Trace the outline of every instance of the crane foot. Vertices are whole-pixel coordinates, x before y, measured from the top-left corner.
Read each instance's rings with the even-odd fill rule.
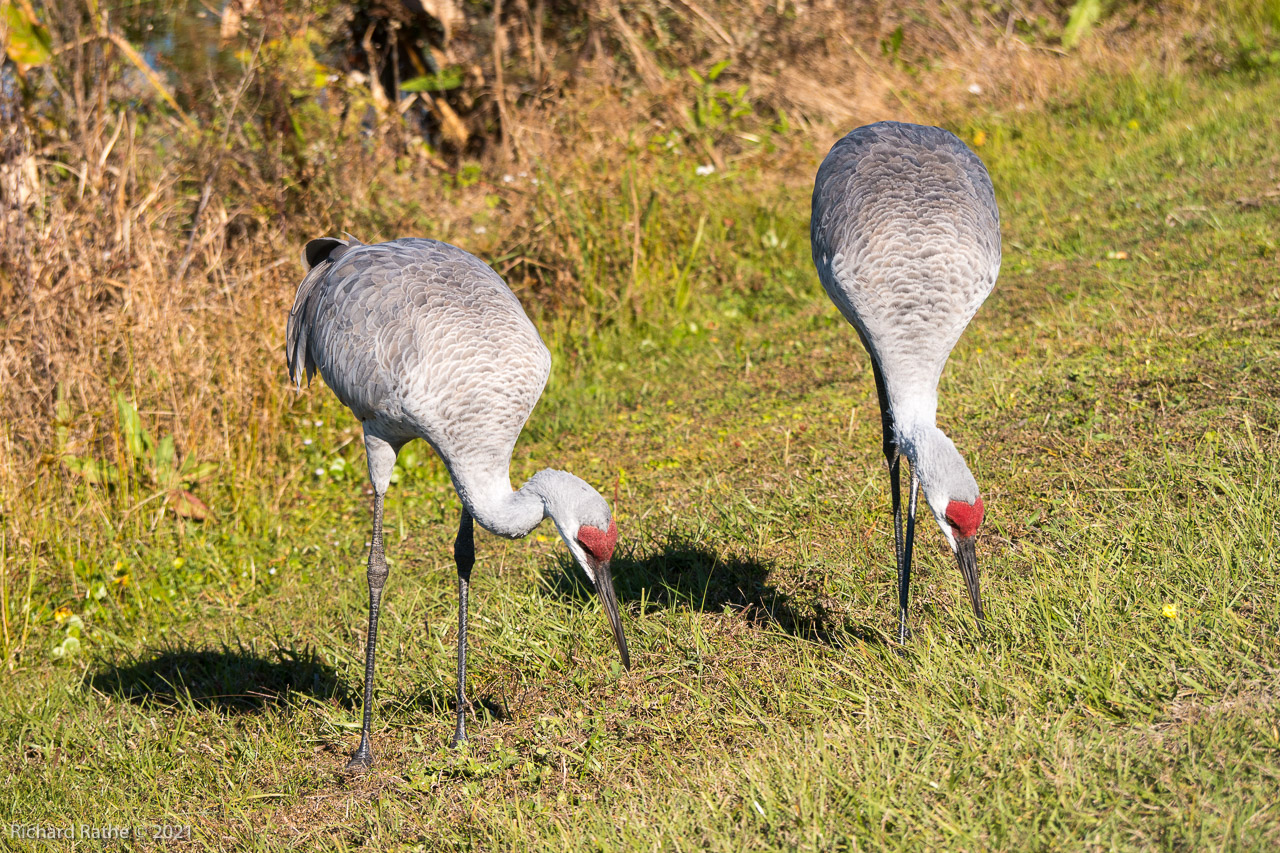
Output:
[[[368,770],[371,766],[373,762],[373,755],[367,737],[362,737],[361,742],[357,750],[352,756],[346,766],[346,771],[357,772],[362,772]]]

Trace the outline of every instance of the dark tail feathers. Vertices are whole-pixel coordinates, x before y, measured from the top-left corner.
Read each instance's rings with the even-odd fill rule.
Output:
[[[316,287],[323,279],[335,261],[352,248],[364,245],[348,233],[347,240],[325,237],[309,241],[303,251],[303,260],[307,273],[298,288],[292,308],[289,314],[286,332],[286,356],[290,378],[300,388],[305,378],[308,384],[317,369],[307,345],[314,314]]]

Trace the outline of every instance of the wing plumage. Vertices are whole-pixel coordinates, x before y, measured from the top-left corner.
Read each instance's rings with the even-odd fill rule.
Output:
[[[297,291],[294,304],[289,313],[286,331],[286,359],[291,380],[300,388],[304,380],[309,383],[315,372],[316,366],[310,355],[307,344],[315,308],[319,303],[311,297],[317,294],[317,285],[322,281],[334,262],[351,246],[364,245],[353,239],[348,241],[331,238],[319,238],[309,242],[304,249],[303,260],[308,271]]]
[[[371,245],[335,240],[308,244],[307,261],[316,260],[298,289],[287,332],[287,353],[291,374],[296,382],[318,370],[337,397],[382,438],[392,442],[422,436],[432,443],[456,475],[463,469],[504,470],[515,441],[542,391],[550,370],[550,354],[513,293],[491,268],[460,248],[434,240],[406,239]]]
[[[857,330],[884,377],[890,398],[925,388],[934,389],[951,349],[993,287],[1001,262],[999,218],[990,177],[980,160],[956,136],[939,128],[883,121],[854,130],[836,143],[819,168],[813,193],[811,229],[813,259],[827,293]]]

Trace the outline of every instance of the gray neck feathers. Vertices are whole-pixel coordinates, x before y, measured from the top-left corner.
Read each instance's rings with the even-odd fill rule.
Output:
[[[455,487],[463,504],[480,526],[491,533],[508,538],[522,538],[538,526],[548,513],[544,498],[531,481],[513,492],[507,472],[476,472],[451,470]]]
[[[946,533],[945,516],[948,503],[952,500],[959,500],[972,504],[979,496],[978,485],[954,443],[932,423],[908,425],[903,429],[895,431],[902,452],[909,460],[931,509]]]
[[[610,516],[607,505],[594,489],[571,473],[546,468],[536,474],[518,490],[512,491],[507,474],[489,478],[471,478],[464,484],[455,476],[455,485],[464,503],[480,525],[491,533],[509,538],[519,538],[528,534],[547,517],[553,518],[562,534],[572,536],[583,522],[607,530]]]

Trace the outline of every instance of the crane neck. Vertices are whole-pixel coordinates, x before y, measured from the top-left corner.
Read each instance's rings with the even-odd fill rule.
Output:
[[[921,393],[911,397],[893,399],[890,405],[895,435],[901,448],[910,445],[916,437],[937,429],[936,425],[937,397],[935,393]]]
[[[537,486],[531,481],[517,490],[512,490],[508,473],[486,477],[461,477],[453,472],[454,485],[464,505],[481,527],[493,534],[513,539],[524,537],[540,524],[548,514],[546,503]]]

